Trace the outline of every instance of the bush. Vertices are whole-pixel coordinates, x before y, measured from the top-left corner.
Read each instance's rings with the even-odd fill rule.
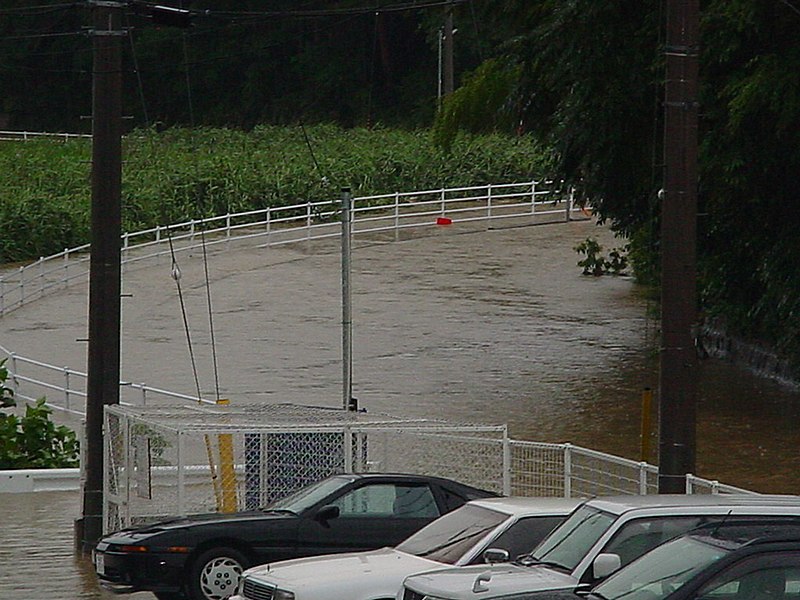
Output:
[[[45,398],[40,398],[34,406],[27,406],[23,417],[0,412],[0,469],[53,468],[75,467],[79,466],[79,445],[75,433],[66,426],[57,426],[51,420],[52,410],[45,405]],[[0,409],[8,409],[16,406],[12,390],[4,385],[9,374],[3,360],[0,364]]]

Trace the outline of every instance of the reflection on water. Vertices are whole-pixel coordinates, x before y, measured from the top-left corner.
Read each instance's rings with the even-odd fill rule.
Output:
[[[431,237],[396,243],[361,246],[353,250],[354,332],[354,393],[370,411],[469,422],[508,423],[512,438],[571,443],[638,460],[641,389],[646,386],[657,389],[657,365],[650,305],[629,279],[581,277],[572,247],[592,234],[608,249],[616,244],[609,234],[587,222],[561,225]],[[338,406],[341,398],[340,262],[335,250],[326,255],[307,255],[299,249],[223,253],[210,263],[224,397]],[[800,455],[796,452],[800,419],[800,393],[713,359],[700,363],[698,422],[698,475],[762,492],[800,493]],[[89,562],[72,558],[72,525],[81,505],[78,492],[1,495],[4,522],[0,534],[0,598],[113,598],[98,588]],[[176,368],[187,351],[177,301],[169,296],[170,264],[143,270],[127,273],[123,352],[124,379],[190,393],[194,389],[190,368]],[[85,294],[71,291],[57,298],[45,298],[3,318],[3,345],[21,354],[85,370],[85,364],[76,361],[76,340],[85,335]],[[196,328],[207,307],[201,265],[183,263],[185,293]],[[210,364],[207,341],[198,333],[195,351],[199,364]]]

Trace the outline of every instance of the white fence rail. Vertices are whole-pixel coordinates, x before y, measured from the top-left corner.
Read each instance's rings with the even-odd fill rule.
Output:
[[[544,180],[519,183],[408,192],[354,198],[352,202],[353,238],[390,232],[397,238],[405,231],[446,224],[484,224],[489,228],[494,223],[510,219],[523,219],[541,223],[585,217],[574,201],[573,191],[561,182]],[[125,265],[191,250],[203,245],[208,246],[255,238],[265,247],[340,236],[339,201],[331,200],[249,211],[190,221],[123,234],[121,261]],[[89,269],[89,244],[38,259],[30,264],[0,274],[0,316],[88,277]]]
[[[79,138],[92,138],[91,134],[67,133],[34,132],[24,131],[0,130],[0,141],[16,141],[51,140],[57,140],[64,141]]]

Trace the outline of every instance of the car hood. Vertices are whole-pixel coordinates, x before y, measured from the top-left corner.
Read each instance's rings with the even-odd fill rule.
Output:
[[[453,600],[477,600],[483,598],[491,598],[524,592],[534,592],[551,590],[574,589],[579,582],[570,575],[541,565],[525,566],[508,563],[495,565],[478,565],[459,568],[443,569],[411,576],[405,582],[406,586],[421,594]]]
[[[298,598],[319,596],[319,590],[324,590],[326,599],[336,597],[336,588],[342,586],[342,598],[368,594],[368,590],[377,592],[388,589],[393,596],[399,589],[404,578],[410,574],[443,567],[441,563],[388,548],[371,551],[337,554],[281,561],[248,569],[245,575],[250,579],[295,592]]]
[[[271,513],[267,511],[249,511],[233,513],[209,513],[170,518],[135,528],[124,529],[106,536],[103,541],[114,543],[114,539],[139,539],[167,531],[179,530],[188,527],[201,527],[205,525],[215,525],[240,523],[244,526],[251,521],[257,520],[262,523],[266,520],[283,520],[296,518],[296,515],[288,513]]]

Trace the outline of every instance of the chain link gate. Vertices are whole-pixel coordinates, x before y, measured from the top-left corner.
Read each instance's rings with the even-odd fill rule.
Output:
[[[403,419],[385,415],[286,404],[182,405],[152,407],[106,406],[105,415],[104,532],[108,532],[173,515],[255,509],[329,475],[344,472],[403,472],[443,476],[499,492],[508,492],[508,443],[506,426],[456,424],[425,419]]]

